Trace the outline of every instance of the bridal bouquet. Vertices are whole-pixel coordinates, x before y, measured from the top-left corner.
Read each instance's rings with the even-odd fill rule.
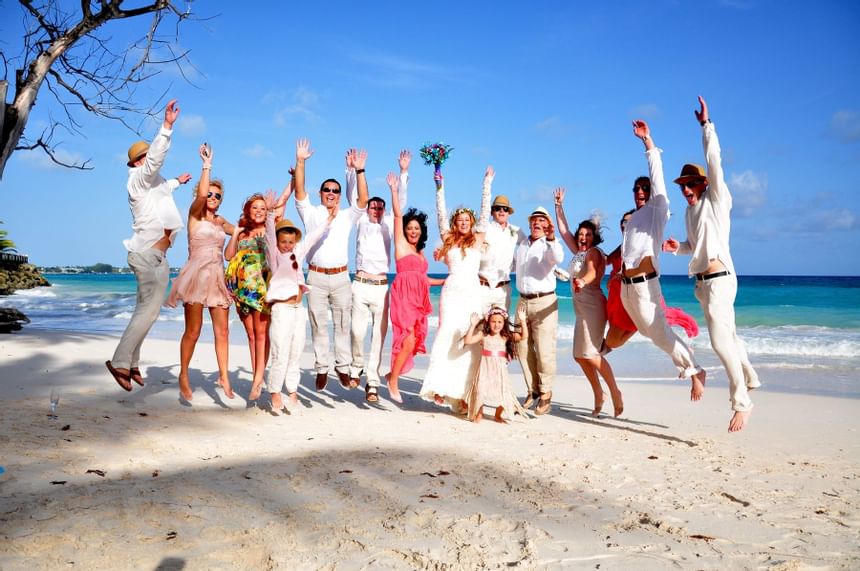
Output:
[[[453,147],[444,143],[441,142],[432,144],[428,143],[421,147],[420,154],[426,165],[433,165],[437,173],[441,171],[441,166],[450,155]]]

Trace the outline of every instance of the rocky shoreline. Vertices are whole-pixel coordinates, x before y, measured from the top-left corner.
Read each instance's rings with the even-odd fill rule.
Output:
[[[12,294],[17,290],[51,285],[33,264],[21,264],[14,267],[0,267],[0,296]],[[15,308],[0,308],[0,334],[20,330],[23,324],[29,323],[29,319],[22,313]]]

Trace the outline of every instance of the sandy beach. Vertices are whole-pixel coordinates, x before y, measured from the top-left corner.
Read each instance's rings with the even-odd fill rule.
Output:
[[[178,342],[153,339],[144,343],[142,368],[148,384],[129,394],[120,390],[103,367],[117,340],[111,336],[30,329],[0,338],[0,512],[0,569],[598,569],[857,569],[860,565],[860,406],[859,400],[770,392],[759,389],[750,425],[740,434],[725,433],[730,414],[725,386],[710,386],[702,403],[690,403],[687,383],[620,382],[627,406],[622,418],[590,418],[591,393],[582,375],[564,375],[556,380],[553,414],[524,422],[472,424],[416,397],[426,358],[400,383],[407,400],[402,409],[389,401],[384,387],[379,405],[365,404],[363,391],[346,391],[332,378],[325,393],[312,392],[310,374],[303,370],[300,412],[278,416],[243,401],[251,385],[247,347],[231,345],[231,371],[237,398],[229,400],[213,388],[216,367],[213,346],[201,343],[192,362],[193,403],[189,407],[177,401]],[[50,390],[61,391],[57,421],[47,417]],[[302,368],[311,366],[312,356],[305,352]],[[523,391],[518,372],[513,385]]]

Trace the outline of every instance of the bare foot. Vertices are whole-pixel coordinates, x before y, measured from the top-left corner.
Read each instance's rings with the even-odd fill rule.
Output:
[[[192,391],[188,377],[185,375],[179,374],[179,382],[180,396],[187,401],[191,401],[193,396]]]
[[[235,395],[232,390],[229,379],[227,378],[222,378],[216,383],[223,389],[225,396],[229,399],[234,399]]]
[[[291,408],[296,407],[300,404],[298,399],[297,392],[292,392],[290,393],[289,394],[289,400],[290,406]]]
[[[444,399],[441,395],[435,394],[434,397],[434,402],[438,405],[442,405],[446,404]]]
[[[470,419],[475,423],[480,423],[483,418],[483,413],[482,411],[477,414],[476,414],[474,418]]]
[[[592,417],[598,417],[602,409],[605,399],[605,394],[601,391],[599,395],[595,395],[595,401],[594,408],[591,414]]]
[[[262,390],[262,380],[258,383],[252,383],[252,387],[247,400],[251,401],[255,401],[260,398]]]
[[[736,411],[730,421],[728,429],[729,432],[738,432],[744,428],[751,414],[751,411],[742,412]]]
[[[624,407],[623,399],[622,394],[620,390],[610,394],[613,403],[614,417],[617,418],[623,413]]]
[[[281,411],[284,407],[282,398],[280,392],[276,393],[270,393],[271,404],[273,411]]]
[[[691,377],[691,401],[699,401],[702,397],[705,389],[706,377],[706,372],[704,369],[700,372],[695,374]]]
[[[495,421],[500,423],[507,424],[507,422],[502,416],[504,409],[504,408],[500,406],[501,407],[497,407],[495,412],[494,419]]]
[[[389,398],[394,402],[402,404],[403,400],[399,392],[398,383],[398,379],[391,379],[390,374],[385,376],[387,382],[389,393]]]

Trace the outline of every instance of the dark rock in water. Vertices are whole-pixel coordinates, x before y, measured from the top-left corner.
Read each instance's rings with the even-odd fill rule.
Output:
[[[21,329],[23,324],[30,323],[30,320],[20,311],[14,308],[0,308],[0,333],[8,333],[12,331],[17,331]]]

